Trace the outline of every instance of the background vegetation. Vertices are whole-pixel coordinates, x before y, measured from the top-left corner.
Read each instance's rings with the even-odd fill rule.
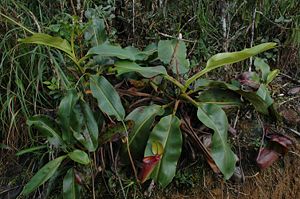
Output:
[[[299,86],[300,30],[300,2],[296,0],[284,1],[266,0],[262,1],[230,0],[215,1],[203,0],[196,1],[186,0],[178,1],[110,0],[106,1],[96,0],[65,0],[61,1],[39,0],[34,1],[24,0],[2,0],[0,4],[0,72],[1,76],[0,81],[0,153],[1,157],[0,168],[0,196],[6,197],[8,193],[13,198],[21,192],[23,187],[38,170],[49,161],[59,156],[57,151],[48,147],[44,148],[35,148],[30,152],[14,155],[24,149],[35,147],[40,145],[44,146],[48,142],[36,131],[29,128],[26,122],[33,115],[42,114],[53,118],[57,117],[58,108],[65,93],[57,75],[57,64],[73,75],[70,81],[75,82],[82,77],[77,77],[76,70],[71,68],[70,61],[61,52],[41,46],[20,44],[19,39],[31,36],[30,31],[49,34],[53,36],[59,36],[67,40],[72,38],[71,30],[75,29],[77,57],[83,57],[90,48],[94,46],[93,31],[89,32],[88,28],[92,23],[99,31],[97,41],[107,40],[113,43],[119,43],[122,47],[133,46],[141,50],[151,43],[156,43],[160,40],[177,39],[180,33],[187,47],[187,57],[190,61],[193,74],[199,71],[209,58],[216,53],[236,51],[251,47],[264,42],[276,42],[279,47],[263,53],[260,57],[267,59],[271,69],[280,69],[279,82],[270,85],[272,95],[279,104],[289,99],[284,98],[276,99],[280,91],[280,80],[285,79]],[[149,185],[141,187],[135,183],[130,166],[124,169],[116,158],[121,145],[121,140],[117,142],[109,142],[102,145],[92,156],[100,155],[90,168],[80,167],[74,163],[74,168],[79,172],[75,175],[83,181],[81,194],[91,197],[96,195],[100,197],[140,197]],[[197,162],[197,169],[207,167],[204,158],[194,151],[199,151],[186,142],[183,148],[183,154],[193,154],[186,158],[182,155],[174,182],[171,186],[178,187],[182,185],[189,187],[198,182],[185,169],[191,166],[193,162]],[[250,68],[254,71],[254,60],[250,59],[232,67],[226,66],[213,72],[210,77],[216,80],[228,81]],[[66,169],[60,171],[46,184],[38,189],[31,197],[35,198],[55,197],[61,195],[62,180]],[[123,93],[127,113],[131,112],[134,107],[129,105],[134,101]],[[237,113],[229,113],[229,123],[233,126]],[[260,139],[258,139],[251,147],[260,146]],[[238,150],[237,143],[232,141],[234,148]],[[122,80],[111,78],[116,84]],[[297,107],[299,97],[292,106]],[[101,114],[95,118],[100,122]],[[299,130],[299,123],[294,129]],[[97,102],[92,101],[95,107]],[[88,72],[93,72],[93,67]],[[103,19],[103,22],[95,19]]]

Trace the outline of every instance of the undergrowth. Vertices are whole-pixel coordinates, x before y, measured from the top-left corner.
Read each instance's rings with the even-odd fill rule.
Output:
[[[6,185],[0,196],[4,198],[8,194],[19,195],[22,190],[24,195],[34,192],[28,197],[54,197],[75,192],[90,198],[107,197],[138,198],[144,195],[144,191],[151,195],[154,182],[148,181],[141,186],[137,181],[146,181],[149,177],[165,188],[173,178],[178,158],[177,172],[172,186],[180,186],[192,187],[202,179],[193,179],[192,174],[183,169],[199,159],[198,150],[205,154],[200,159],[209,163],[201,166],[211,167],[216,173],[221,173],[229,178],[233,170],[228,171],[205,147],[211,150],[209,144],[201,148],[199,141],[211,140],[211,131],[218,131],[203,119],[205,112],[223,114],[222,109],[211,106],[204,106],[198,110],[198,119],[209,128],[204,128],[198,120],[194,105],[201,102],[207,103],[208,98],[217,97],[206,91],[221,92],[219,88],[226,89],[234,100],[229,102],[239,104],[237,93],[253,104],[253,99],[243,92],[251,92],[258,89],[250,83],[234,88],[226,84],[246,70],[258,71],[259,77],[250,75],[242,77],[259,85],[265,85],[262,89],[267,93],[269,81],[266,77],[273,71],[265,71],[260,65],[268,64],[282,70],[284,74],[294,77],[299,77],[299,49],[300,41],[298,1],[261,1],[210,1],[206,0],[192,1],[91,1],[26,1],[2,0],[0,7],[0,71],[1,75],[0,82],[0,139],[1,171],[0,185]],[[205,63],[215,54],[222,52],[234,52],[266,42],[276,42],[278,47],[258,55],[263,59],[250,59],[229,68],[230,62],[208,75],[219,82],[200,81],[192,84],[185,84],[191,76],[205,70]],[[168,151],[167,146],[155,135],[148,137],[154,123],[157,129],[162,128],[167,123],[161,123],[159,119],[172,119],[173,137],[183,136],[183,141],[179,141],[176,160],[166,166],[174,173],[166,174],[146,167],[148,160],[154,168]],[[20,43],[18,39],[25,38],[24,43],[36,43],[25,40],[34,33],[44,33],[67,40],[71,43],[72,51],[68,56],[63,51],[39,45],[28,45]],[[70,108],[90,117],[92,122],[85,124],[89,130],[96,122],[98,130],[94,130],[97,139],[87,143],[72,133],[77,130],[67,126],[82,121],[76,117],[76,111],[64,116]],[[33,189],[24,191],[23,187],[46,163],[59,159],[60,169],[55,169],[36,191],[37,185]],[[91,84],[100,87],[107,82],[112,85],[109,91],[121,97],[122,103],[114,102],[118,113],[112,113],[101,105],[104,96],[97,96],[97,88],[93,88]],[[134,109],[145,115],[144,109],[152,114],[152,120],[147,127],[148,133],[145,138],[134,141],[130,134],[136,130],[130,121],[138,122],[140,115],[134,114]],[[49,139],[49,134],[42,134],[29,126],[37,125],[41,116],[52,120],[53,129],[60,129],[64,132],[69,132],[70,137]],[[143,58],[133,58],[121,53],[116,56],[112,53],[104,58],[100,54],[108,51],[118,42],[123,47],[134,45],[137,49],[131,51],[147,55]],[[143,67],[153,67],[137,76],[124,60],[134,61]],[[187,59],[191,62],[178,70],[178,63],[172,64],[178,47],[182,50],[177,59],[184,65]],[[160,47],[170,48],[174,48],[169,59],[159,52]],[[226,146],[237,152],[237,145],[229,138]],[[109,42],[102,51],[98,49],[91,52],[90,48],[99,46],[105,42]],[[71,97],[73,106],[63,108],[63,99],[67,103]],[[273,102],[268,97],[263,99],[269,108]],[[235,114],[237,110],[226,109],[227,115]],[[169,76],[160,68],[153,68],[165,65]],[[128,118],[119,112],[124,107]],[[258,112],[263,112],[260,106],[254,105]],[[203,93],[198,97],[197,86]],[[237,158],[229,163],[235,166]],[[284,73],[287,67],[293,72]],[[138,146],[138,142],[143,142],[145,146]],[[269,114],[277,117],[273,110]],[[233,89],[240,89],[236,94]],[[230,116],[229,123],[233,123]],[[129,144],[127,136],[129,130]],[[11,167],[17,170],[6,169]],[[141,176],[136,173],[138,169]],[[223,139],[227,141],[227,135]]]

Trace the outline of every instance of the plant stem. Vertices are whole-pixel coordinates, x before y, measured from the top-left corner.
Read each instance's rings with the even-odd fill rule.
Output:
[[[173,111],[173,114],[172,114],[174,117],[178,108],[178,106],[180,102],[180,100],[176,100]]]
[[[36,33],[32,31],[27,28],[13,19],[6,15],[2,13],[0,13],[0,15],[7,19],[13,23],[17,25],[22,28],[28,32],[32,34]]]
[[[165,76],[164,74],[164,78],[171,82],[181,89],[182,93],[185,87],[177,80],[171,76],[170,76],[166,74]]]
[[[181,94],[181,97],[187,100],[193,104],[194,106],[198,107],[199,105],[199,103],[195,101],[195,100],[185,93]]]
[[[128,155],[132,166],[132,170],[133,169],[136,180],[138,183],[138,178],[137,173],[134,162],[133,161],[130,150],[128,139],[128,133],[127,128],[123,120],[122,123],[126,133],[126,137],[125,140],[127,148]]]
[[[207,69],[209,70],[205,69],[203,69],[203,70],[197,73],[187,80],[184,86],[183,92],[185,92],[190,85],[192,83],[198,79],[200,77],[211,70]]]

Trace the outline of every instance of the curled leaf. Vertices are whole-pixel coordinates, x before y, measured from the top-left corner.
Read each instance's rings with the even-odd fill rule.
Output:
[[[271,149],[266,148],[262,148],[260,151],[258,156],[256,160],[257,165],[262,169],[264,169],[268,167],[274,163],[280,156],[280,154],[275,151]]]
[[[266,136],[270,139],[270,141],[267,147],[263,147],[260,151],[256,160],[258,166],[262,169],[264,169],[270,166],[271,165],[287,152],[291,144],[292,146],[292,141],[287,137],[282,135],[276,134]]]
[[[143,158],[143,163],[139,178],[139,181],[140,179],[141,183],[143,183],[148,179],[153,170],[160,160],[161,159],[161,155],[156,155],[152,156],[148,156]]]
[[[163,149],[164,151],[163,146],[159,141],[154,141],[152,144],[152,153],[155,155],[162,155],[163,153]]]

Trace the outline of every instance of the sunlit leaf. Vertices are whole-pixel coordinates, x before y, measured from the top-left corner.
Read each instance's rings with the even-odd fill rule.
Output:
[[[21,194],[23,195],[27,195],[33,191],[38,187],[43,184],[50,178],[52,177],[60,165],[62,161],[67,157],[65,156],[61,156],[49,162],[40,169],[31,179],[24,187]]]
[[[103,112],[110,116],[115,116],[118,121],[123,121],[125,116],[125,111],[121,102],[121,100],[119,96],[114,87],[110,84],[108,80],[107,80],[102,76],[92,75],[90,78],[90,87],[92,92],[92,96],[96,98],[98,102],[98,106],[102,111]]]
[[[183,74],[187,72],[188,72],[190,64],[188,59],[186,57],[186,46],[184,42],[180,40],[160,40],[158,44],[158,56],[161,61],[165,64],[170,66],[174,74],[178,74],[176,73]]]
[[[23,39],[19,39],[19,42],[25,43],[29,43],[36,44],[44,45],[56,48],[61,50],[68,54],[71,57],[73,57],[72,49],[71,46],[68,41],[59,37],[54,37],[50,35],[42,33],[36,33],[31,36]]]
[[[228,142],[228,133],[227,135],[228,127],[228,123],[227,118],[225,113],[218,105],[210,104],[201,104],[198,108],[197,115],[199,120],[206,126],[214,131],[212,139],[212,145],[211,149],[212,157],[220,170],[224,174],[225,179],[229,179],[232,175],[234,171],[236,161],[236,157],[231,148]]]
[[[265,43],[258,45],[251,48],[247,48],[241,51],[236,52],[232,52],[220,53],[213,56],[207,61],[206,68],[203,70],[209,71],[225,65],[236,63],[251,57],[267,50],[274,48],[276,45],[276,43]]]
[[[177,117],[172,115],[169,115],[162,118],[161,119],[158,124],[156,124],[151,133],[149,137],[144,155],[144,157],[153,156],[152,147],[152,143],[157,141],[161,143],[163,147],[164,151],[161,159],[151,174],[151,178],[158,182],[162,187],[166,187],[172,180],[175,175],[176,170],[176,166],[181,153],[182,147],[182,136],[180,128],[180,121]]]
[[[76,189],[75,178],[74,169],[72,168],[70,168],[67,172],[63,180],[63,199],[76,199]]]
[[[163,66],[147,67],[142,67],[135,63],[136,62],[124,61],[119,61],[115,63],[115,64],[118,75],[119,75],[130,72],[136,72],[147,78],[151,78],[155,76],[163,74],[167,74],[166,70]]]
[[[126,118],[127,121],[130,120],[134,121],[134,125],[133,128],[129,134],[129,139],[128,143],[130,147],[132,153],[134,157],[139,158],[143,155],[143,152],[147,143],[148,138],[151,130],[151,124],[152,126],[154,120],[157,115],[161,115],[164,113],[164,109],[161,106],[153,104],[155,105],[145,106],[139,107],[133,110]]]
[[[29,118],[26,123],[30,126],[37,129],[40,132],[45,136],[47,136],[47,138],[50,143],[56,147],[65,147],[65,145],[62,139],[59,134],[59,131],[56,129],[55,124],[56,124],[55,121],[48,117],[43,115],[36,115]]]
[[[69,153],[68,154],[69,158],[76,162],[77,162],[81,164],[85,164],[83,165],[89,164],[90,160],[88,156],[88,154],[83,151],[77,149]]]
[[[276,69],[272,71],[268,74],[266,82],[267,85],[273,81],[274,79],[274,78],[278,76],[280,72],[278,69]]]

